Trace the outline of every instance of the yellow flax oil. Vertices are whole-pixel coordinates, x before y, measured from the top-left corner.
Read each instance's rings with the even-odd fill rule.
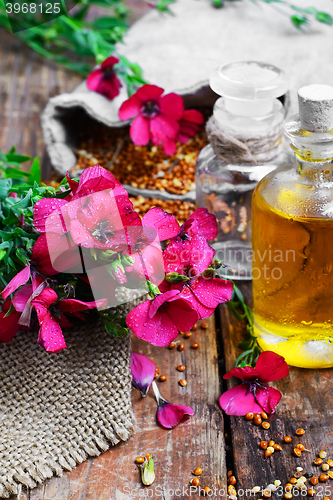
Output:
[[[278,168],[262,179],[255,190],[252,201],[252,260],[254,327],[260,347],[264,350],[271,350],[285,357],[288,364],[308,368],[333,367],[333,87],[322,85],[310,85],[299,90],[299,115],[293,116],[286,121],[284,129],[295,155],[294,164]]]

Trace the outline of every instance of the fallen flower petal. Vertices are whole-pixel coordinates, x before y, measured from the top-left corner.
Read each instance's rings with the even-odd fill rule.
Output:
[[[144,397],[146,396],[150,386],[154,379],[155,373],[155,363],[144,355],[139,353],[133,352],[131,358],[131,363],[130,367],[132,376],[132,385],[141,392],[142,396]]]
[[[152,385],[154,391],[158,406],[157,413],[157,419],[160,424],[165,428],[170,429],[178,425],[181,421],[185,415],[193,415],[194,411],[190,407],[182,405],[178,405],[170,403],[162,398],[155,381]]]

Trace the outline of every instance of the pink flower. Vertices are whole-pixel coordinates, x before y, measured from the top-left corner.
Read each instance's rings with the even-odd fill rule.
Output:
[[[215,254],[214,249],[208,245],[206,239],[200,236],[195,235],[189,239],[185,239],[177,238],[169,243],[163,253],[164,267],[166,273],[176,272],[191,277],[197,276],[206,270],[209,266]]]
[[[104,96],[108,99],[112,100],[119,95],[120,89],[122,85],[115,72],[114,67],[119,61],[116,57],[111,56],[105,59],[99,67],[94,70],[88,75],[87,80],[87,85],[88,89]]]
[[[204,119],[203,114],[196,110],[185,110],[182,117],[179,121],[179,131],[177,135],[177,141],[182,143],[186,143],[199,132],[200,126],[204,123]]]
[[[141,392],[142,396],[146,396],[150,386],[155,376],[155,363],[151,360],[145,356],[139,353],[133,352],[132,351],[131,362],[132,385]]]
[[[74,299],[66,299],[58,301],[57,293],[52,289],[47,287],[47,282],[38,278],[34,285],[23,285],[13,296],[12,303],[14,310],[10,315],[4,318],[5,313],[9,310],[10,304],[8,300],[3,306],[3,313],[0,313],[0,341],[5,342],[9,342],[20,329],[33,327],[31,316],[33,308],[35,309],[40,327],[38,338],[38,343],[44,347],[48,352],[57,352],[67,347],[62,332],[61,327],[68,327],[73,326],[68,320],[64,313],[71,314],[79,317],[79,311],[96,308],[106,304],[105,299],[91,302],[85,302]]]
[[[67,196],[65,200],[51,198],[39,200],[34,206],[33,210],[34,216],[33,224],[37,231],[41,233],[45,233],[46,229],[45,225],[47,220],[47,232],[51,232],[62,234],[68,231],[71,221],[65,220],[65,216],[73,216],[72,212],[81,208],[85,207],[83,218],[88,220],[90,227],[94,219],[97,225],[101,220],[104,214],[107,218],[108,211],[104,209],[100,217],[96,214],[98,202],[103,203],[105,197],[109,192],[109,198],[115,201],[115,206],[110,207],[119,215],[124,226],[140,225],[141,221],[139,216],[133,209],[133,205],[129,199],[127,192],[111,173],[98,165],[95,166],[84,170],[81,176],[78,184],[72,180],[70,186],[75,194],[69,198]],[[76,201],[72,209],[70,208],[72,201]],[[79,204],[79,199],[84,198]]]
[[[228,379],[234,376],[244,381],[240,385],[232,388],[221,395],[219,402],[222,409],[229,415],[244,415],[249,412],[265,412],[269,414],[274,413],[274,409],[281,398],[281,393],[276,389],[266,386],[265,383],[281,379],[287,376],[289,372],[289,368],[283,357],[271,351],[264,351],[259,356],[255,368],[248,366],[235,368],[224,375],[223,379]]]
[[[170,290],[165,293],[157,295],[153,300],[149,300],[135,307],[128,315],[126,321],[128,326],[136,336],[154,345],[161,346],[166,346],[178,336],[179,331],[186,331],[191,329],[198,319],[198,315],[188,302],[181,297],[178,290]]]
[[[202,236],[207,240],[211,240],[217,237],[218,232],[218,228],[217,221],[215,215],[209,213],[206,208],[197,208],[185,222],[180,229],[179,237],[183,238],[185,237]]]
[[[160,207],[154,207],[147,212],[142,219],[142,226],[134,226],[128,228],[129,240],[135,244],[131,244],[131,256],[134,260],[133,267],[127,270],[133,275],[138,274],[138,278],[144,276],[153,283],[158,286],[163,280],[165,275],[163,261],[163,256],[160,242],[173,237],[179,233],[179,224],[174,216],[165,212]]]
[[[186,414],[190,416],[194,414],[193,409],[187,406],[182,405],[178,405],[170,403],[163,398],[162,398],[155,382],[152,383],[152,384],[158,406],[157,413],[157,419],[160,424],[165,428],[170,429],[178,425]]]
[[[233,282],[218,278],[210,278],[199,276],[188,281],[171,285],[171,290],[178,290],[183,298],[189,302],[193,309],[197,311],[199,319],[203,319],[209,317],[220,303],[228,302],[231,298],[233,291]]]
[[[137,92],[121,105],[119,112],[119,116],[121,120],[126,120],[134,118],[130,128],[130,135],[135,145],[143,146],[147,145],[150,140],[156,145],[162,144],[165,154],[170,155],[176,151],[175,141],[180,128],[178,121],[182,118],[184,110],[183,100],[178,94],[172,93],[162,96],[164,90],[158,86],[145,84]]]

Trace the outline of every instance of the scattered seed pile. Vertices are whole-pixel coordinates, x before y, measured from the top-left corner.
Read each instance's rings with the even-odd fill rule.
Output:
[[[93,130],[89,129],[89,138],[82,138],[80,145],[75,152],[78,157],[77,165],[71,170],[71,175],[76,176],[85,168],[93,166],[97,163],[111,171],[116,178],[123,184],[128,184],[135,188],[165,191],[174,194],[183,195],[190,191],[195,189],[195,164],[198,153],[208,142],[203,127],[201,131],[186,144],[177,143],[177,151],[171,156],[166,156],[161,146],[135,146],[129,136],[129,127],[111,128],[96,123]]]
[[[279,498],[283,495],[284,499],[291,500],[295,497],[302,497],[306,496],[311,497],[317,496],[326,500],[331,500],[331,497],[326,495],[330,494],[331,489],[320,485],[333,479],[333,460],[328,458],[326,450],[319,450],[317,458],[313,460],[313,465],[322,469],[317,473],[310,470],[306,471],[301,467],[298,466],[290,475],[290,479],[283,487],[279,479],[265,487],[261,486],[255,486],[251,488],[251,492],[255,495],[259,493],[264,499],[271,499],[272,493],[276,492]],[[282,446],[273,440],[261,441],[258,448],[264,451],[263,458],[268,459],[277,451],[282,451]],[[281,441],[282,444],[293,445],[293,456],[300,458],[303,452],[312,453],[303,443],[293,444],[293,437],[286,435]],[[252,422],[254,425],[261,426],[265,429],[271,428],[264,425],[268,417],[265,412],[255,413],[250,413],[245,414],[245,420]],[[236,486],[237,480],[230,469],[227,474],[228,490],[228,498],[231,500],[238,500]],[[302,428],[298,428],[295,432],[296,437],[303,437],[307,432]],[[313,486],[319,486],[320,491],[316,491]],[[324,495],[321,490],[325,491]]]

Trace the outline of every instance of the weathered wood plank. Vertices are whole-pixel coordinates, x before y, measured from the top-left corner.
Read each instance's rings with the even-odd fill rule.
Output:
[[[231,436],[234,461],[234,472],[238,480],[237,487],[245,489],[255,486],[264,487],[278,478],[284,486],[292,476],[297,467],[301,467],[306,471],[311,471],[317,476],[323,471],[312,463],[319,450],[326,450],[329,458],[333,458],[333,411],[332,407],[333,387],[332,370],[309,370],[291,367],[289,376],[281,381],[276,381],[272,385],[282,392],[282,399],[277,407],[276,412],[269,420],[271,426],[269,430],[265,430],[247,421],[242,417],[230,417]],[[245,336],[245,327],[235,319],[227,306],[223,305],[220,309],[223,342],[226,366],[226,372],[233,368],[236,357],[241,354],[238,345]],[[273,440],[282,446],[282,451],[276,452],[268,459],[263,458],[263,452],[258,446],[261,440]],[[333,489],[333,480],[327,483],[321,483],[322,488],[316,487],[317,497],[320,492],[327,496],[332,497]],[[300,458],[294,456],[293,449],[297,443],[303,443],[312,453],[303,452]],[[251,299],[251,288],[249,284],[241,287],[250,305]],[[281,441],[285,435],[290,435],[293,439],[292,444],[286,445]],[[295,435],[296,429],[302,427],[307,431],[302,438]],[[231,379],[225,386],[225,390],[237,384],[237,380]],[[325,494],[324,487],[328,487]],[[261,493],[256,496],[261,497]]]
[[[63,92],[70,92],[80,83],[81,77],[39,56],[22,42],[2,28],[0,28],[0,97],[1,101],[0,126],[0,149],[6,153],[14,144],[18,152],[33,156],[37,155],[42,158],[44,151],[43,140],[40,123],[40,116],[49,98]]]
[[[144,353],[153,360],[168,379],[165,383],[158,382],[161,393],[170,402],[191,406],[196,414],[172,430],[165,430],[156,423],[156,403],[151,389],[146,398],[142,398],[137,390],[133,389],[133,407],[137,422],[137,431],[134,437],[127,442],[119,445],[98,457],[88,460],[61,478],[55,478],[28,493],[23,493],[22,500],[106,500],[139,498],[145,488],[148,498],[160,498],[166,500],[187,497],[182,488],[189,493],[189,481],[193,476],[191,472],[195,466],[202,467],[204,471],[201,477],[201,486],[226,490],[226,473],[223,417],[217,403],[220,393],[218,355],[214,319],[210,318],[208,330],[198,328],[189,339],[178,338],[186,345],[183,351],[155,347],[133,338],[133,350]],[[136,456],[151,453],[156,457],[156,481],[151,487],[142,488],[138,469],[134,462]],[[188,382],[187,387],[181,387],[178,383],[179,378],[185,378]],[[193,341],[199,342],[200,348],[196,351],[190,347]],[[181,373],[175,368],[180,364],[186,365],[186,371]],[[224,499],[223,491],[215,498]],[[198,493],[192,492],[192,496],[198,497]],[[165,487],[164,498],[161,492]],[[181,488],[175,493],[171,492]]]

